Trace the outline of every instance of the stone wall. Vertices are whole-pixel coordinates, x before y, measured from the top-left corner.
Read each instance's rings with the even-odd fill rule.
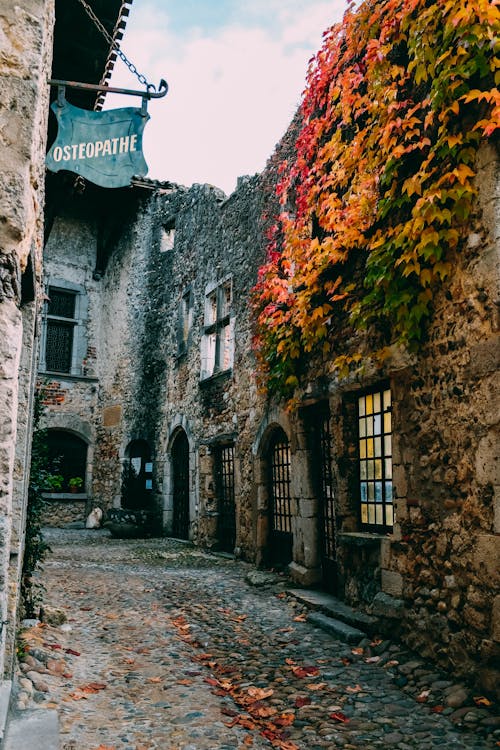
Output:
[[[23,541],[22,533],[26,498],[26,476],[30,443],[32,383],[32,355],[34,342],[37,292],[41,271],[45,137],[47,126],[49,88],[46,83],[51,67],[54,9],[52,0],[31,0],[23,5],[7,0],[0,9],[0,169],[1,179],[0,204],[0,342],[0,400],[3,409],[0,418],[0,621],[7,624],[0,637],[0,675],[9,674],[11,669]],[[24,344],[25,353],[21,364],[21,351]]]

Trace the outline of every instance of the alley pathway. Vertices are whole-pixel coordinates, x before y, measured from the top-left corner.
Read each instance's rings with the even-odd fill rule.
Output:
[[[447,699],[458,688],[394,644],[353,649],[310,625],[301,607],[285,593],[286,582],[278,577],[265,587],[251,587],[244,578],[252,568],[244,563],[198,551],[190,545],[170,540],[113,540],[104,531],[52,530],[48,536],[53,551],[45,564],[47,614],[51,624],[30,628],[24,636],[29,648],[21,669],[19,706],[58,707],[63,750],[234,750],[274,748],[289,750],[397,748],[493,748],[500,744],[498,720],[485,705],[448,706]],[[67,622],[57,622],[60,613]]]

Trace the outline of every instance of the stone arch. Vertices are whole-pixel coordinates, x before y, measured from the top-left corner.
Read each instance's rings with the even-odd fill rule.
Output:
[[[47,430],[49,434],[52,432],[59,432],[66,433],[76,438],[86,445],[86,455],[83,480],[84,480],[83,487],[81,492],[91,493],[93,469],[94,449],[94,435],[92,427],[89,423],[77,415],[66,413],[47,413],[43,421],[42,427]]]
[[[255,457],[255,478],[257,487],[255,515],[256,519],[256,537],[255,541],[256,553],[256,561],[258,565],[270,564],[273,560],[272,538],[273,534],[273,506],[275,499],[271,480],[272,462],[272,454],[278,437],[286,441],[289,451],[289,458],[293,452],[295,443],[289,418],[285,415],[275,411],[262,423],[255,439],[252,450]],[[290,511],[294,516],[295,510],[295,502],[290,494]],[[293,537],[289,537],[287,543],[291,555],[291,542]],[[291,476],[288,476],[288,491],[291,491]]]
[[[184,499],[187,505],[187,528],[184,533],[185,538],[192,539],[196,536],[197,520],[197,499],[198,495],[197,476],[197,456],[190,426],[188,419],[182,415],[176,415],[169,426],[164,472],[164,484],[163,524],[164,530],[168,535],[172,535],[179,530],[175,528],[176,517],[175,496],[177,488],[176,484],[181,478],[178,472],[181,468],[175,460],[181,457],[175,455],[175,451],[181,448],[179,441],[184,442],[184,456],[186,460],[184,480],[185,484],[184,488],[187,494]]]

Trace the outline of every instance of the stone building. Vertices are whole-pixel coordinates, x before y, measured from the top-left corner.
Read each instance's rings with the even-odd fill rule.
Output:
[[[42,289],[44,224],[50,213],[50,200],[45,200],[45,155],[48,133],[53,126],[49,124],[49,107],[51,95],[48,79],[52,76],[96,83],[109,78],[116,54],[110,51],[108,43],[87,20],[82,8],[75,3],[73,8],[61,0],[30,0],[21,3],[5,0],[0,7],[0,161],[1,168],[0,197],[0,559],[0,741],[9,697],[19,602],[19,588],[22,565],[30,457],[33,397],[37,366],[39,319],[43,301]],[[117,42],[121,38],[130,2],[114,1],[93,3]],[[76,102],[91,109],[95,99],[87,93]],[[75,39],[76,24],[79,30],[77,43]]]
[[[38,380],[45,404],[54,482],[47,495],[47,520],[58,525],[83,519],[92,507],[146,512],[152,532],[191,539],[206,547],[234,553],[261,566],[285,566],[298,584],[320,586],[381,618],[382,625],[437,662],[461,674],[475,674],[482,689],[494,692],[497,686],[500,631],[498,576],[500,519],[496,441],[498,433],[498,318],[498,153],[490,146],[480,151],[478,167],[478,211],[471,225],[466,252],[454,258],[454,275],[439,294],[427,343],[415,356],[394,350],[381,369],[338,379],[326,362],[307,376],[298,408],[292,413],[260,391],[253,352],[249,298],[265,255],[268,228],[276,211],[277,161],[292,150],[298,121],[294,122],[262,175],[243,179],[229,198],[212,185],[181,186],[143,180],[126,189],[106,190],[64,175],[51,176],[47,185],[43,313],[41,317]],[[0,597],[12,640],[23,523],[37,309],[41,309],[43,162],[49,92],[43,82],[51,65],[52,4],[31,2],[28,21],[12,2],[0,17],[8,39],[20,23],[30,28],[22,54],[12,42],[9,60],[2,56],[2,139],[12,147],[2,150],[4,169],[0,322],[2,423],[0,453],[2,465]],[[71,16],[61,11],[62,32],[56,32],[55,77],[98,81],[110,52],[94,35],[87,43],[93,55],[71,56]],[[123,24],[126,3],[113,3],[116,34]],[[13,594],[7,617],[9,587]]]

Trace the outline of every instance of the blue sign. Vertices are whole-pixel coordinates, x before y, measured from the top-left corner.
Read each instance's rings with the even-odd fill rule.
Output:
[[[88,111],[75,107],[63,99],[62,102],[55,101],[51,106],[58,121],[58,134],[46,157],[46,164],[49,170],[56,172],[63,170],[71,171],[102,187],[115,188],[129,186],[133,176],[144,177],[148,170],[142,151],[142,137],[144,128],[150,116],[138,108],[129,107],[101,112]]]

